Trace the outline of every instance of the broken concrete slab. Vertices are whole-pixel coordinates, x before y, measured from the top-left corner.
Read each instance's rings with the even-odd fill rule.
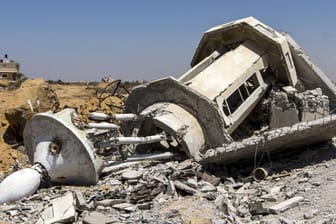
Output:
[[[38,224],[49,224],[63,222],[73,222],[77,220],[77,213],[75,207],[75,199],[72,192],[67,192],[65,195],[51,200],[49,204],[42,213],[40,218],[37,223]]]
[[[115,221],[117,221],[110,218],[108,217],[104,214],[96,211],[92,211],[94,212],[91,212],[86,216],[83,218],[83,223],[86,224],[104,224],[111,223]]]
[[[304,198],[300,196],[296,196],[296,197],[291,198],[284,201],[280,203],[273,206],[269,207],[269,211],[274,214],[279,214],[293,207],[298,205],[298,203],[304,199]]]
[[[211,184],[216,186],[221,182],[221,178],[207,172],[200,172],[196,174],[198,175],[196,176],[198,176],[204,181],[211,183]]]
[[[185,160],[182,162],[178,164],[177,169],[179,170],[183,170],[188,169],[192,167],[192,161],[190,159],[186,159],[188,160]]]
[[[104,167],[102,171],[100,172],[104,175],[108,175],[112,173],[113,172],[117,171],[130,167],[143,163],[142,161],[135,161],[133,162],[122,162],[116,163],[112,165]]]
[[[84,196],[82,192],[77,190],[75,191],[74,191],[76,198],[76,205],[79,207],[84,207],[86,205],[86,201]]]
[[[190,187],[187,185],[178,180],[175,180],[174,183],[175,188],[183,191],[189,194],[193,194],[197,193],[197,190],[191,187]]]
[[[213,185],[210,183],[203,181],[199,182],[198,184],[200,187],[200,191],[203,192],[212,192],[217,191],[217,188]]]
[[[142,177],[143,173],[141,171],[133,170],[126,170],[126,171],[122,173],[122,178],[128,180],[134,179],[138,179],[138,178]]]
[[[270,114],[270,120],[269,124],[271,129],[274,129],[287,126],[290,126],[299,122],[298,111],[294,103],[289,101],[287,94],[283,92],[277,92],[271,91],[270,97],[272,98]]]
[[[126,203],[128,201],[125,199],[103,199],[105,200],[96,201],[96,203],[94,203],[98,206],[99,205],[106,206],[104,207],[108,206],[112,206],[118,204]]]
[[[128,211],[129,212],[133,212],[137,209],[136,205],[128,203],[122,203],[120,204],[116,204],[112,206],[114,208],[120,210]]]
[[[215,163],[227,164],[246,158],[253,158],[256,150],[260,153],[266,151],[271,152],[286,149],[293,149],[299,148],[305,145],[311,145],[329,140],[334,137],[335,133],[331,131],[336,129],[336,115],[332,115],[309,122],[300,122],[289,127],[285,127],[265,132],[258,136],[254,136],[245,139],[239,142],[234,142],[218,148],[208,150],[203,156],[202,160],[200,161],[202,164]]]

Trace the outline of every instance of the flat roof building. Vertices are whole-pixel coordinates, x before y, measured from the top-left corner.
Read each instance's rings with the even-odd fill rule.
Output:
[[[6,54],[5,54],[3,59],[0,60],[0,79],[16,80],[20,78],[21,76],[20,72],[19,71],[19,65],[17,62],[8,59],[8,55]]]

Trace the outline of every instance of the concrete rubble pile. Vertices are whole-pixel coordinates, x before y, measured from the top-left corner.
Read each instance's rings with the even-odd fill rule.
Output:
[[[102,177],[95,186],[87,187],[61,186],[55,186],[47,188],[41,188],[33,195],[16,202],[0,205],[0,220],[10,223],[127,223],[189,223],[193,215],[185,212],[186,208],[181,209],[180,204],[192,208],[200,217],[199,223],[299,223],[286,218],[285,212],[293,209],[297,206],[310,206],[314,208],[310,213],[306,213],[300,217],[302,222],[319,217],[320,223],[328,221],[328,214],[324,214],[314,207],[316,201],[303,197],[307,193],[318,190],[321,183],[320,174],[315,167],[329,167],[328,163],[324,162],[304,169],[296,168],[304,162],[310,162],[321,159],[329,153],[335,154],[336,144],[321,145],[321,148],[314,150],[307,150],[287,158],[273,159],[273,173],[264,180],[255,182],[252,176],[240,176],[251,169],[244,167],[230,167],[229,169],[218,166],[207,168],[189,159],[182,161],[168,161],[148,160],[130,164],[126,167],[116,167],[112,173],[110,168],[102,171]],[[206,209],[212,211],[207,214],[201,213]],[[194,201],[198,201],[197,208]],[[295,185],[289,184],[295,181]]]
[[[264,223],[262,215],[279,214],[295,206],[306,202],[299,188],[290,194],[285,182],[288,175],[269,176],[269,168],[274,171],[278,168],[272,164],[271,156],[289,153],[306,146],[322,143],[330,150],[336,147],[330,142],[336,131],[336,117],[332,106],[336,100],[336,88],[326,75],[315,66],[303,52],[299,45],[286,34],[281,34],[257,20],[250,17],[212,28],[204,34],[192,60],[192,68],[178,79],[169,77],[147,83],[134,88],[128,97],[122,114],[110,114],[97,111],[88,114],[88,119],[81,118],[74,109],[67,108],[57,113],[49,112],[35,114],[27,123],[23,132],[25,149],[33,166],[15,172],[4,179],[0,185],[0,203],[12,203],[19,200],[17,205],[9,204],[2,208],[4,219],[18,222],[35,220],[39,223],[75,222],[80,223],[111,223],[115,222],[136,223],[185,223],[185,217],[173,208],[167,213],[163,213],[167,204],[177,201],[176,207],[183,205],[182,201],[194,198],[193,205],[207,209],[201,218],[196,214],[191,215],[216,223]],[[64,185],[92,186],[81,191],[56,186]],[[245,173],[245,177],[227,169],[232,164],[238,164],[240,174]],[[301,175],[293,168],[292,174],[296,177]],[[304,178],[311,178],[311,174],[302,174]],[[272,181],[284,182],[274,186]],[[254,161],[254,166],[245,165]],[[47,184],[55,187],[43,188]]]

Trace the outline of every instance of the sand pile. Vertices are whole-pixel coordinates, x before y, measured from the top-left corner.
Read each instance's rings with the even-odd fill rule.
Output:
[[[51,110],[55,111],[59,107],[59,102],[56,94],[50,87],[43,79],[34,79],[30,80],[27,80],[17,89],[13,91],[13,95],[16,103],[7,108],[5,115],[6,119],[9,123],[11,129],[12,128],[14,132],[17,136],[22,137],[22,135],[25,124],[29,118],[36,113]]]

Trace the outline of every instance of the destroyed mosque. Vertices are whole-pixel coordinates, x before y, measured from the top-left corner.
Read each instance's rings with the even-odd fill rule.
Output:
[[[172,159],[178,152],[201,164],[217,164],[226,165],[252,159],[255,153],[275,153],[330,140],[335,136],[336,124],[336,117],[333,113],[336,106],[336,87],[324,73],[313,64],[300,46],[287,33],[280,33],[252,17],[246,18],[214,27],[205,32],[191,61],[191,69],[178,78],[167,77],[138,86],[132,90],[126,101],[124,113],[112,115],[96,112],[90,113],[89,118],[96,122],[86,122],[79,119],[74,109],[66,109],[57,113],[48,112],[36,114],[27,123],[23,134],[24,144],[33,168],[26,168],[10,175],[0,185],[0,203],[15,201],[32,194],[39,188],[41,179],[49,178],[52,184],[85,185],[96,184],[99,179],[101,170],[117,165],[121,166],[137,160],[146,159]],[[114,150],[121,153],[120,161],[103,161],[98,154],[99,150]],[[15,192],[9,189],[26,186]],[[29,184],[24,181],[30,179]]]

